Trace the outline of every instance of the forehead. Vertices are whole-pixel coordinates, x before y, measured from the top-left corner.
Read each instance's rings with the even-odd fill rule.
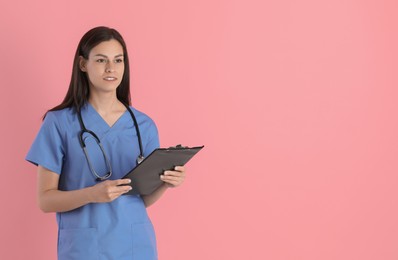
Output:
[[[112,40],[102,42],[91,49],[89,56],[94,56],[98,54],[100,54],[105,55],[109,57],[113,57],[117,55],[123,54],[123,48],[121,44],[116,40],[114,39],[110,39]]]

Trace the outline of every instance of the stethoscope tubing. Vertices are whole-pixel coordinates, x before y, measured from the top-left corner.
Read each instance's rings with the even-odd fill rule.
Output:
[[[94,132],[86,128],[83,121],[80,107],[77,111],[78,120],[81,128],[81,130],[78,135],[79,139],[79,142],[87,160],[90,170],[95,177],[97,181],[102,181],[108,179],[112,174],[112,169],[111,164],[107,156],[99,138]],[[101,176],[96,172],[88,155],[85,142],[83,137],[84,133],[91,135],[96,141],[100,148],[107,166],[109,170],[105,175]],[[144,160],[142,142],[141,136],[137,120],[133,112],[127,104],[123,104],[126,108],[130,115],[133,120],[135,128],[137,135],[139,145],[140,153],[137,159],[137,164],[140,164]]]

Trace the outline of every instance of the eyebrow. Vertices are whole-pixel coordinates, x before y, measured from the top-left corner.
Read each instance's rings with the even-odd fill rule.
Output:
[[[102,54],[97,54],[93,56],[98,56],[106,58],[108,58],[106,55]],[[115,56],[115,58],[125,56],[123,54],[119,54]]]

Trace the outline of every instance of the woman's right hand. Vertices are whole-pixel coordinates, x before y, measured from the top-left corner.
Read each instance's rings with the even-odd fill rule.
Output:
[[[66,191],[59,190],[59,174],[51,171],[39,165],[38,168],[38,202],[40,209],[44,212],[63,212],[70,211],[90,203],[110,202],[131,190],[131,186],[122,184],[128,184],[132,181],[129,179],[107,180],[99,183],[93,186],[81,189]]]
[[[129,179],[120,179],[116,180],[109,180],[103,181],[91,187],[90,188],[90,201],[95,203],[99,203],[110,202],[121,196],[123,194],[128,192],[133,188],[130,186],[124,184],[128,184],[132,181]]]

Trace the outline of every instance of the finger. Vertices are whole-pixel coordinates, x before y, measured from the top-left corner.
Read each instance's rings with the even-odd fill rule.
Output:
[[[160,179],[164,181],[183,181],[185,178],[185,176],[165,175],[161,175],[161,178]]]
[[[125,193],[112,193],[112,195],[110,197],[110,201],[113,201],[123,195]]]
[[[166,182],[174,181],[175,182],[182,182],[183,179],[185,179],[179,176],[169,176],[161,175],[161,180],[165,181]]]
[[[185,176],[185,172],[175,171],[165,171],[164,174],[166,176],[172,176],[181,177]]]
[[[178,166],[174,167],[174,170],[177,171],[181,172],[185,172],[185,167],[183,166]]]
[[[116,186],[129,184],[131,183],[131,179],[119,179],[111,181],[113,182],[112,184]]]
[[[164,182],[174,187],[175,187],[179,186],[182,182],[177,181],[173,180],[164,180]]]
[[[127,185],[128,186],[118,186],[114,187],[111,191],[111,193],[117,194],[118,193],[122,194],[128,192],[132,189],[132,187]]]
[[[110,194],[125,193],[123,192],[128,191],[132,189],[133,188],[129,185],[123,185],[115,186],[115,183],[117,182],[112,181],[112,184],[108,185],[108,187],[106,189],[107,193]]]

